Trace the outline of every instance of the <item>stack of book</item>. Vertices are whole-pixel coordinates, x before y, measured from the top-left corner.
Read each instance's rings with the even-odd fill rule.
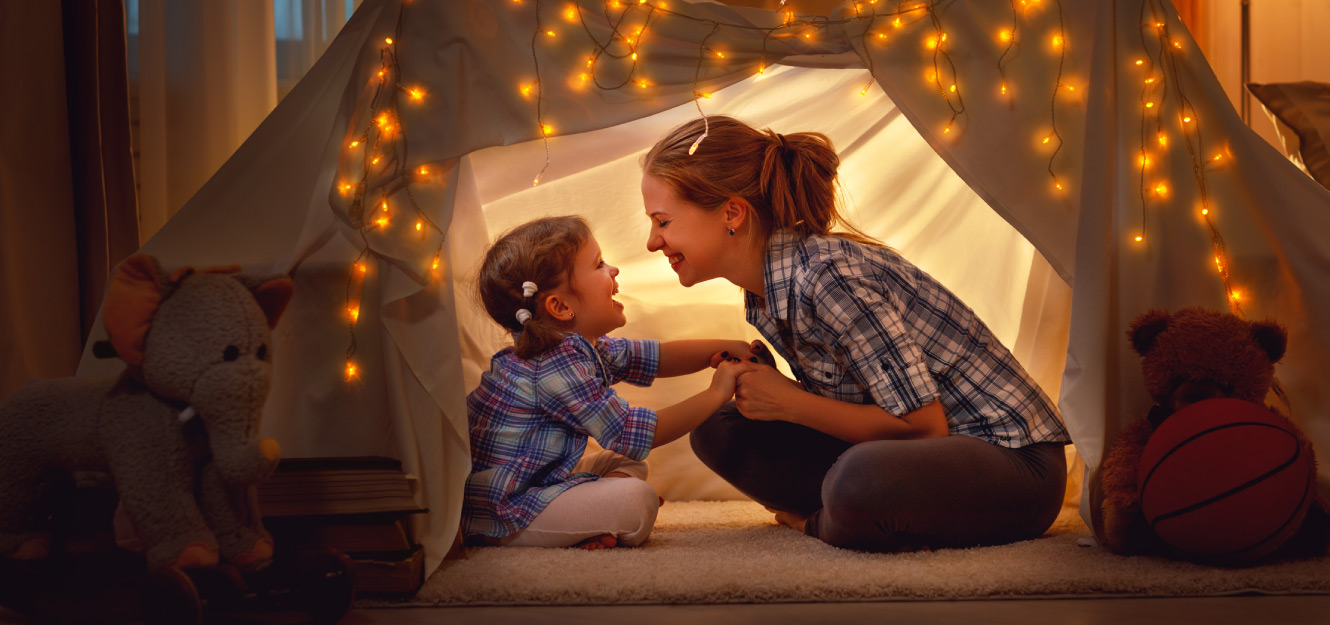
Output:
[[[407,522],[408,515],[427,511],[415,503],[414,477],[403,473],[399,460],[383,457],[344,457],[340,458],[302,458],[282,459],[275,473],[258,486],[259,504],[265,526],[272,533],[278,551],[295,551],[333,548],[344,552],[355,564],[354,573],[356,592],[377,595],[413,595],[423,583],[423,551],[413,538]]]

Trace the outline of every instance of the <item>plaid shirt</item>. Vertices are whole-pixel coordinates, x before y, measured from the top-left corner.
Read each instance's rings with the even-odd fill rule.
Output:
[[[747,319],[787,361],[806,391],[845,402],[876,405],[899,417],[940,399],[951,433],[977,437],[1005,447],[1016,448],[1039,442],[1066,442],[1070,440],[1053,403],[971,310],[937,281],[889,248],[864,245],[837,236],[810,236],[800,240],[787,231],[777,231],[769,240],[764,273],[765,298],[745,291]]]
[[[602,447],[639,461],[652,449],[657,416],[653,410],[631,407],[609,387],[621,381],[648,387],[656,377],[659,363],[659,342],[602,337],[593,345],[580,335],[570,334],[560,345],[548,353],[529,360],[520,359],[507,347],[492,358],[490,370],[482,374],[480,385],[467,396],[472,466],[465,488],[462,523],[464,534],[503,537],[522,531],[554,498],[573,486],[599,478],[594,473],[570,473],[583,454],[588,436],[594,438]]]

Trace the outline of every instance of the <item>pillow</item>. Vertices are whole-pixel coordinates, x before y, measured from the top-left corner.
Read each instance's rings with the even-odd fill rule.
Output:
[[[1247,88],[1262,104],[1276,125],[1286,153],[1290,158],[1323,186],[1330,190],[1330,151],[1326,145],[1330,140],[1330,83],[1303,81],[1288,83],[1248,84]]]

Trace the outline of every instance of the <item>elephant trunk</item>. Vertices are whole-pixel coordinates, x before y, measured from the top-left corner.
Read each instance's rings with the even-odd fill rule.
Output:
[[[233,484],[255,484],[272,473],[280,457],[280,449],[274,439],[258,439],[259,423],[269,384],[269,364],[257,361],[244,362],[228,362],[214,367],[197,380],[190,403],[202,421],[207,432],[214,465],[223,481]],[[258,367],[263,371],[252,371]]]

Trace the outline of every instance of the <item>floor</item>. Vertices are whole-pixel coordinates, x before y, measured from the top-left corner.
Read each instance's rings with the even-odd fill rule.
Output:
[[[515,625],[610,624],[657,625],[687,623],[692,625],[859,624],[873,622],[1018,625],[1037,623],[1064,623],[1070,625],[1147,625],[1153,623],[1204,623],[1208,625],[1324,623],[1330,620],[1330,596],[1243,596],[1233,597],[1169,599],[1056,599],[987,601],[796,604],[688,605],[568,607],[476,607],[355,610],[342,620],[340,625],[427,625],[456,624]],[[247,615],[207,620],[218,625],[303,625],[309,621],[296,614]],[[0,611],[0,624],[26,623],[11,612]]]

